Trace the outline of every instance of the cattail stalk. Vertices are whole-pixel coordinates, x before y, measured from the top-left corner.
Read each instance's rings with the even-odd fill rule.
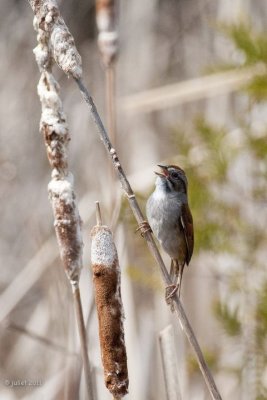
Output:
[[[118,31],[117,27],[118,21],[118,0],[96,0],[96,19],[97,27],[99,32],[98,37],[98,44],[104,66],[109,67],[113,63],[117,56],[118,52]]]
[[[128,381],[127,358],[125,345],[123,321],[124,317],[120,286],[121,285],[120,270],[117,252],[110,229],[102,224],[99,202],[96,205],[97,225],[92,228],[91,235],[92,239],[91,254],[91,258],[93,274],[93,279],[95,291],[95,299],[99,324],[99,333],[101,352],[106,386],[113,396],[118,400],[128,392]]]
[[[116,120],[115,97],[115,64],[117,59],[118,53],[118,0],[96,0],[96,20],[98,31],[98,44],[102,62],[105,69],[106,91],[106,102],[107,124],[111,139],[114,145],[116,144]]]
[[[39,0],[29,0],[34,12],[38,18],[40,29],[46,30],[46,25],[44,22],[47,16],[48,9],[47,5],[52,3],[55,8],[56,6],[55,20],[60,22],[59,31],[65,32],[60,36],[63,41],[65,36],[67,40],[66,44],[59,41],[51,41],[52,50],[56,55],[56,60],[58,64],[67,74],[72,76],[76,82],[87,105],[100,137],[111,159],[121,185],[123,190],[126,195],[135,218],[140,225],[144,222],[144,217],[134,193],[118,158],[116,151],[112,145],[108,135],[93,99],[82,81],[82,77],[80,57],[76,49],[72,51],[64,51],[64,49],[68,50],[70,41],[73,44],[69,37],[69,33],[61,16],[54,0],[42,0],[41,4]],[[173,297],[173,302],[177,316],[190,344],[194,351],[201,371],[210,393],[213,400],[221,400],[221,396],[206,362],[196,337],[187,317],[180,300],[176,293]],[[172,284],[169,274],[158,249],[151,232],[146,231],[143,236],[146,241],[150,251],[161,271],[163,280],[167,286]],[[58,54],[62,48],[63,50],[62,55]],[[47,19],[51,22],[51,16]],[[72,55],[67,58],[66,55]]]
[[[94,400],[93,386],[92,371],[89,359],[88,352],[87,342],[87,338],[84,319],[83,314],[82,305],[80,295],[80,291],[78,283],[72,285],[73,296],[74,304],[75,308],[76,318],[79,334],[81,345],[81,351],[85,376],[86,386],[88,396],[89,400]]]
[[[56,4],[53,0],[47,1],[30,1],[35,12],[34,25],[37,35],[38,44],[34,51],[37,63],[41,73],[38,89],[42,110],[40,125],[40,130],[44,138],[48,159],[52,169],[51,180],[48,186],[49,195],[54,215],[54,223],[61,259],[67,276],[72,288],[77,323],[80,336],[87,391],[89,400],[93,400],[91,373],[87,347],[86,335],[79,289],[79,279],[82,266],[82,252],[83,246],[81,230],[81,223],[74,192],[72,175],[68,169],[68,144],[70,140],[70,136],[59,93],[59,86],[52,73],[52,68],[55,60],[65,73],[77,78],[81,77],[81,59],[74,45],[74,41],[61,17]]]
[[[65,357],[77,358],[78,357],[78,353],[69,351],[67,348],[53,341],[46,337],[42,336],[31,330],[26,327],[17,324],[13,322],[8,319],[6,319],[3,324],[4,328],[19,333],[17,334],[24,335],[28,338],[40,343],[41,345],[46,346],[54,351],[62,353]]]
[[[182,400],[179,384],[178,377],[178,367],[176,354],[175,348],[173,327],[170,325],[160,332],[159,336],[159,340],[161,356],[163,369],[166,392],[167,396],[167,400]]]
[[[116,89],[115,84],[116,76],[115,65],[112,65],[107,68],[105,73],[106,89],[106,102],[107,118],[107,122],[108,130],[110,133],[110,137],[112,142],[116,147],[117,137],[116,114]]]
[[[116,65],[118,57],[118,22],[119,0],[96,0],[96,23],[98,30],[98,45],[102,63],[105,71],[105,89],[106,111],[107,125],[112,143],[116,146],[117,140],[116,108]],[[109,195],[110,201],[110,213],[112,217],[111,226],[114,226],[117,217],[116,213],[117,191],[114,191],[114,184],[116,180],[115,170],[109,165],[111,180],[111,190]]]

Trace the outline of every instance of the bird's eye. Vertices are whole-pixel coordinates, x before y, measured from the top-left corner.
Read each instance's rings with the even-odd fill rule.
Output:
[[[179,176],[180,175],[176,172],[172,172],[171,175],[172,178],[177,179]]]

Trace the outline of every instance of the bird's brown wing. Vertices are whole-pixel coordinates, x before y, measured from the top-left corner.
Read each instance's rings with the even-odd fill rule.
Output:
[[[188,204],[183,204],[182,207],[180,220],[183,231],[185,238],[187,249],[186,264],[188,265],[191,259],[193,253],[194,243],[194,235],[193,220],[191,212],[189,208]]]

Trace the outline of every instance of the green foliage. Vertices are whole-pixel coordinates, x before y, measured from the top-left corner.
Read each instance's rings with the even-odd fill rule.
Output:
[[[207,364],[211,370],[217,370],[218,368],[218,354],[216,351],[212,351],[209,349],[204,349],[203,352],[204,357]],[[193,354],[189,354],[186,361],[189,374],[191,374],[198,373],[199,369],[199,366],[195,356]]]
[[[265,135],[261,137],[257,137],[250,135],[252,134],[247,133],[247,144],[256,157],[261,160],[267,161],[267,144],[266,135]],[[266,129],[266,133],[267,135],[267,127]]]
[[[267,202],[267,142],[266,137],[267,127],[261,127],[261,132],[255,131],[248,121],[254,120],[251,116],[255,102],[262,102],[267,100],[267,37],[265,33],[254,32],[251,26],[241,23],[234,25],[224,25],[223,29],[238,51],[244,55],[239,64],[234,66],[235,72],[241,67],[250,66],[255,68],[255,75],[245,89],[248,96],[249,106],[244,111],[244,117],[241,115],[236,125],[243,136],[238,146],[234,146],[227,134],[229,128],[216,126],[207,122],[201,115],[196,118],[192,127],[184,132],[181,128],[174,131],[174,140],[187,163],[186,168],[190,184],[189,189],[190,204],[194,218],[195,232],[195,252],[208,250],[217,253],[231,253],[241,261],[239,265],[250,266],[248,280],[254,279],[265,268],[258,261],[257,256],[266,246],[267,235],[265,226],[251,221],[242,209],[243,196],[246,203],[256,215],[260,211],[265,219],[266,215],[261,206]],[[243,331],[246,326],[242,312],[246,313],[242,298],[242,293],[244,289],[244,278],[247,273],[245,269],[235,270],[228,275],[227,292],[228,296],[234,295],[236,300],[240,294],[240,301],[236,306],[235,310],[231,311],[227,301],[215,303],[213,309],[215,315],[226,334],[232,338],[232,342],[237,344],[245,336]],[[262,375],[260,366],[267,361],[266,349],[267,343],[267,281],[259,284],[257,290],[250,284],[246,289],[256,302],[256,306],[251,315],[254,320],[256,340],[256,348],[251,348],[247,350],[255,360],[255,367],[257,371],[257,388],[258,400],[265,398],[263,394],[266,390],[261,380]],[[233,167],[241,158],[249,160],[249,177],[241,176],[244,181],[240,187],[233,187],[231,181],[231,172]],[[230,368],[224,365],[225,370],[241,377],[241,370],[245,367],[241,364]],[[236,197],[226,201],[222,193],[235,193]],[[189,371],[194,371],[195,361],[188,358]],[[249,183],[245,191],[243,188],[246,184],[246,177]],[[259,63],[263,70],[263,74],[259,73]],[[194,150],[198,150],[196,160]]]
[[[203,117],[200,116],[195,119],[195,127],[198,132],[199,136],[204,143],[209,153],[208,159],[210,164],[206,166],[209,168],[209,173],[212,174],[211,178],[221,182],[225,180],[228,169],[229,161],[229,153],[225,152],[225,147],[224,143],[226,132],[224,128],[220,127],[216,127],[208,123]]]
[[[252,98],[254,100],[258,102],[263,101],[267,99],[267,76],[265,75],[257,75],[246,85],[246,90],[248,93]]]
[[[241,331],[241,326],[240,322],[238,318],[238,311],[231,312],[226,304],[222,304],[219,302],[215,302],[213,308],[214,313],[216,316],[218,320],[222,325],[226,333],[230,336],[236,336],[240,335]]]
[[[252,25],[242,22],[235,24],[221,24],[221,29],[224,34],[229,37],[231,41],[239,51],[243,53],[244,57],[244,61],[243,65],[253,65],[258,62],[267,63],[267,38],[265,33],[257,32],[252,28]]]
[[[245,24],[243,21],[238,24],[226,25],[222,23],[221,28],[222,32],[230,39],[238,51],[243,55],[243,59],[238,67],[262,65],[261,72],[257,73],[244,88],[251,98],[251,100],[259,102],[267,100],[267,77],[266,73],[267,63],[267,37],[266,32],[256,32],[250,24]],[[221,68],[225,69],[224,64]],[[234,66],[235,69],[238,66]]]
[[[265,394],[258,396],[257,396],[256,400],[266,400],[267,396],[267,391],[265,391]]]
[[[256,318],[258,322],[257,333],[257,338],[260,345],[263,346],[266,339],[267,329],[267,280],[263,285],[262,289],[259,294],[257,307],[256,312]]]
[[[134,282],[146,287],[155,291],[159,291],[163,292],[163,289],[162,282],[158,274],[156,268],[151,274],[151,269],[149,273],[148,274],[148,270],[142,269],[137,265],[129,265],[126,270],[128,275],[133,281]]]
[[[255,74],[248,84],[245,89],[250,101],[250,108],[245,110],[248,117],[256,102],[263,102],[267,100],[267,35],[263,32],[255,32],[250,25],[241,23],[239,24],[223,26],[223,31],[231,40],[238,51],[243,54],[243,59],[235,68],[242,66],[255,66]],[[250,198],[246,198],[245,201],[250,201],[250,207],[254,210],[255,214],[259,212],[266,216],[263,210],[259,211],[266,199],[267,185],[267,142],[266,138],[267,126],[263,128],[261,133],[253,131],[253,127],[242,121],[240,128],[244,135],[243,149],[238,150],[242,152],[244,148],[247,156],[249,154],[251,162],[250,178],[253,182],[249,194]],[[254,319],[256,342],[256,348],[248,348],[247,350],[254,359],[254,366],[256,373],[257,400],[266,399],[267,390],[262,381],[262,363],[266,363],[267,357],[266,353],[267,323],[267,280],[255,290],[252,285],[247,288],[248,294],[256,300],[256,307],[250,317]],[[244,265],[250,265],[251,279],[255,279],[257,273],[264,271],[264,267],[257,260],[257,251],[265,247],[267,237],[265,229],[259,224],[251,224],[250,220],[236,210],[236,215],[232,217],[238,222],[236,226],[232,225],[233,232],[229,231],[229,240],[232,241],[234,231],[242,238],[242,245],[238,251],[236,247],[236,254],[242,261]],[[239,340],[243,336],[245,327],[244,323],[239,317],[239,304],[234,312],[230,311],[227,301],[223,303],[215,302],[214,307],[214,313],[228,335]],[[243,275],[233,275],[229,283],[229,292],[237,293],[244,284]],[[235,159],[235,155],[233,152],[230,158]],[[259,65],[263,72],[259,72]]]
[[[199,115],[195,119],[194,124],[190,131],[184,132],[180,129],[173,130],[172,135],[174,146],[179,148],[187,161],[191,157],[193,165],[195,160],[189,155],[193,148],[197,147],[202,154],[203,160],[201,164],[197,166],[188,166],[186,170],[190,184],[189,189],[190,206],[193,212],[194,217],[195,241],[195,255],[199,250],[231,251],[231,243],[229,240],[229,229],[232,229],[232,215],[236,213],[236,209],[227,206],[216,197],[213,192],[214,183],[223,185],[227,181],[228,166],[235,154],[234,150],[229,148],[226,142],[226,128],[215,126],[207,122],[203,117]],[[224,220],[229,218],[229,224],[219,224],[218,214],[224,214]]]

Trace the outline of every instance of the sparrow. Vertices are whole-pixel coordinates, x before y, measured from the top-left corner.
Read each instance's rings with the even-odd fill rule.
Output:
[[[146,205],[146,211],[148,222],[155,236],[164,250],[171,258],[170,276],[173,284],[166,289],[166,296],[167,302],[178,290],[178,296],[180,297],[183,272],[185,264],[189,265],[192,256],[194,245],[194,239],[193,218],[188,203],[188,182],[185,173],[180,167],[173,165],[164,166],[159,164],[160,172],[155,172],[157,176],[155,184],[155,189],[149,198]]]

